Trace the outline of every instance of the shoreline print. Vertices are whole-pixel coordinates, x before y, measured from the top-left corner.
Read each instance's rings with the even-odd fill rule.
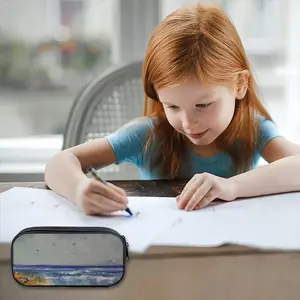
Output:
[[[14,276],[17,281],[24,285],[37,285],[72,286],[70,285],[79,286],[110,286],[116,284],[122,277],[124,272],[123,265],[68,265],[14,265]]]

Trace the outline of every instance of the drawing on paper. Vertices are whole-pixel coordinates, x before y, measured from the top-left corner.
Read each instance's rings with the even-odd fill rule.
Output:
[[[129,215],[128,213],[118,212],[113,212],[111,213],[103,214],[102,213],[101,218],[134,218],[140,215],[140,212],[133,213],[133,215]]]

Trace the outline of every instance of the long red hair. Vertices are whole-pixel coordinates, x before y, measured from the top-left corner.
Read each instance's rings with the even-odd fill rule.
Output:
[[[167,120],[162,106],[155,90],[181,82],[189,76],[195,76],[201,82],[208,85],[225,85],[231,87],[235,84],[243,84],[240,74],[247,73],[247,91],[243,99],[236,101],[236,107],[232,121],[225,131],[217,138],[216,142],[219,148],[226,152],[232,157],[237,173],[247,171],[251,165],[258,137],[259,121],[256,115],[261,115],[267,119],[273,120],[259,99],[257,86],[241,41],[236,29],[224,11],[219,6],[205,6],[199,5],[192,7],[185,7],[177,10],[165,18],[156,28],[150,37],[143,66],[143,80],[145,95],[145,105],[144,116],[159,117],[160,121],[156,123],[148,138],[145,148],[145,152],[153,140],[159,141],[159,154],[157,160],[153,163],[153,167],[159,167],[162,174],[169,178],[176,178],[180,170],[182,154],[184,147],[184,137],[173,128]]]

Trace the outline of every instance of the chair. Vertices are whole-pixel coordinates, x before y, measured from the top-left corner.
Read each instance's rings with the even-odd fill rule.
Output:
[[[131,120],[144,114],[144,94],[142,82],[142,61],[126,64],[115,68],[111,69],[104,73],[89,84],[80,92],[72,107],[65,129],[63,145],[63,149],[69,148],[92,139],[103,137],[115,131],[120,127]],[[120,165],[112,165],[99,170],[102,177],[108,180],[140,179],[139,171],[137,167],[128,163],[124,163]]]

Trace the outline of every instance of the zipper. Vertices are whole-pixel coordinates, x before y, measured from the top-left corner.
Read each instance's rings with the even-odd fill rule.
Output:
[[[124,246],[125,248],[125,252],[126,260],[129,261],[129,245],[124,235],[121,236],[125,244]]]

